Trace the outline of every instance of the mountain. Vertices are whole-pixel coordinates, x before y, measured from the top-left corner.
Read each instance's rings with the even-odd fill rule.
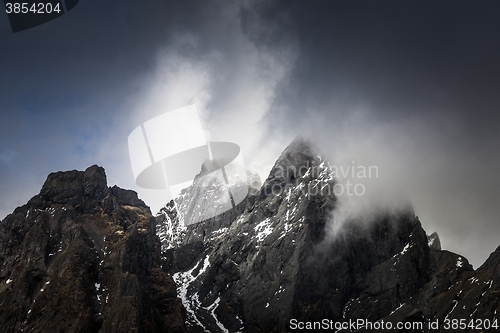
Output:
[[[147,206],[138,198],[135,192],[115,187],[108,188],[103,167],[93,166],[84,171],[57,172],[49,175],[40,192],[25,205],[17,208],[0,223],[0,326],[4,332],[184,332],[184,309],[177,294],[173,278],[161,270],[160,263],[160,242],[155,233],[155,220]]]
[[[309,142],[296,138],[279,157],[263,184],[253,175],[248,175],[251,184],[246,199],[228,211],[217,208],[224,185],[221,181],[196,180],[177,199],[166,204],[155,217],[133,191],[107,186],[106,175],[101,167],[93,166],[84,171],[59,172],[50,174],[39,193],[0,222],[0,326],[4,332],[291,332],[299,329],[344,332],[401,331],[408,332],[497,332],[500,303],[500,247],[475,271],[463,256],[442,249],[438,234],[427,235],[412,207],[403,207],[396,211],[380,211],[364,218],[340,221],[339,201],[334,190],[337,183],[332,167]],[[199,216],[213,216],[201,222],[192,224]],[[207,167],[199,175],[207,175]]]
[[[156,217],[158,235],[162,241],[163,270],[173,277],[187,312],[186,329],[190,332],[285,332],[315,324],[337,331],[373,331],[373,326],[338,326],[362,319],[371,322],[407,323],[414,326],[406,331],[423,332],[432,331],[434,327],[453,330],[454,319],[475,320],[472,324],[491,322],[483,331],[496,331],[496,312],[499,307],[498,294],[500,290],[499,249],[476,272],[464,257],[441,249],[438,234],[427,236],[411,206],[395,212],[381,212],[364,221],[350,220],[340,225],[332,225],[337,213],[337,200],[333,190],[336,183],[331,167],[306,140],[296,139],[280,156],[259,191],[253,191],[238,208],[206,221],[185,226],[174,202],[168,203]],[[199,210],[210,204],[205,198],[198,200],[195,183],[183,193],[191,196],[190,201],[200,203]],[[461,332],[474,329],[470,326]]]

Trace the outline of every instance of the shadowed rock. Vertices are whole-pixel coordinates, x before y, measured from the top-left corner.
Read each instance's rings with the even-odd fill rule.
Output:
[[[184,332],[184,309],[176,294],[175,282],[160,268],[160,242],[155,233],[155,223],[148,207],[138,198],[136,193],[115,187],[108,189],[104,168],[93,166],[84,171],[57,172],[49,175],[39,195],[32,198],[26,205],[16,208],[13,214],[8,215],[0,225],[0,326],[3,332],[33,331],[46,332]]]

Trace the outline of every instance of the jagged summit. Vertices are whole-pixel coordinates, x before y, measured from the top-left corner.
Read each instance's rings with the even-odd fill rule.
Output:
[[[33,197],[27,204],[17,208],[0,223],[0,326],[3,332],[35,331],[40,332],[91,332],[164,331],[183,332],[183,307],[176,297],[176,290],[172,278],[161,270],[159,252],[160,244],[155,232],[155,225],[149,209],[137,196],[136,192],[115,187],[108,188],[103,167],[93,166],[83,171],[56,172],[49,175],[39,194]]]
[[[240,211],[220,216],[212,220],[180,228],[174,206],[169,204],[157,218],[157,229],[162,240],[163,268],[173,276],[187,312],[187,327],[194,332],[252,332],[291,331],[290,318],[300,321],[320,321],[324,318],[337,322],[362,318],[375,322],[379,320],[420,321],[427,323],[437,318],[442,322],[447,317],[459,318],[454,312],[453,299],[461,299],[461,291],[450,286],[461,283],[475,274],[465,258],[440,249],[438,234],[427,236],[411,206],[397,211],[383,211],[369,218],[370,223],[360,223],[355,220],[347,221],[342,225],[341,237],[326,240],[326,229],[331,228],[336,215],[337,198],[331,190],[335,183],[329,162],[322,159],[315,148],[306,140],[297,137],[281,154],[257,194],[249,196]],[[465,307],[464,318],[473,316],[478,303],[470,298],[460,306]],[[483,278],[486,287],[500,288],[488,277]],[[498,309],[498,302],[492,298],[485,308]],[[475,296],[486,298],[482,287],[475,292]]]
[[[216,159],[212,160],[205,160],[201,166],[201,170],[200,171],[195,177],[195,179],[208,174],[219,169],[225,165],[227,161],[224,159]]]
[[[157,219],[157,230],[165,230],[159,237],[171,243],[162,242],[164,268],[174,276],[188,314],[188,325],[195,331],[246,331],[249,323],[258,322],[261,331],[272,331],[275,320],[281,321],[292,312],[296,285],[299,281],[298,270],[302,262],[324,235],[324,226],[335,203],[335,196],[330,192],[321,190],[334,184],[327,163],[321,160],[305,141],[295,140],[281,156],[261,189],[254,195],[249,196],[240,209],[205,222],[191,225],[177,233],[180,238],[168,233],[178,225],[172,205],[168,205]],[[269,296],[283,293],[278,297],[286,306],[282,309]],[[279,327],[285,327],[283,321]],[[217,313],[209,309],[217,309]]]
[[[280,164],[285,159],[290,160],[294,160],[294,165],[298,166],[303,163],[299,161],[311,160],[316,159],[319,153],[319,149],[315,145],[313,142],[298,135],[284,150],[278,158],[275,164]]]
[[[301,196],[315,196],[322,197],[329,202],[328,207],[332,208],[336,199],[333,193],[334,180],[328,162],[321,159],[312,143],[298,136],[283,152],[276,162],[264,184],[260,187],[260,178],[255,175],[248,173],[248,181],[250,189],[248,197],[234,209],[225,212],[215,217],[193,225],[189,223],[183,223],[187,212],[192,216],[197,211],[217,208],[218,199],[216,195],[218,188],[223,185],[215,179],[209,184],[204,183],[200,184],[195,181],[192,185],[181,191],[181,195],[162,208],[159,213],[157,226],[160,237],[166,241],[161,243],[164,249],[171,248],[180,243],[179,237],[189,237],[185,240],[192,241],[199,238],[206,239],[207,230],[226,228],[246,210],[252,209],[257,201],[270,209],[276,209],[286,197],[289,203],[292,198],[296,199]],[[186,232],[185,224],[188,224],[188,230],[196,230],[196,232]]]
[[[28,205],[32,208],[44,209],[54,204],[63,205],[70,205],[75,207],[81,212],[87,213],[99,207],[103,208],[107,205],[109,209],[117,204],[111,199],[113,198],[123,205],[138,206],[149,210],[145,203],[139,199],[136,192],[131,190],[125,190],[115,186],[108,188],[106,176],[104,168],[94,165],[83,171],[79,171],[75,170],[62,172],[62,171],[49,174],[41,189],[40,193],[28,201]]]
[[[296,137],[284,150],[275,163],[267,180],[271,180],[275,178],[279,175],[281,170],[289,170],[289,173],[282,173],[286,178],[283,180],[288,181],[293,177],[305,172],[310,167],[318,165],[321,161],[318,150],[311,142],[301,137]],[[291,173],[295,169],[295,174]]]
[[[65,204],[71,204],[78,205],[83,207],[88,200],[88,207],[104,198],[108,192],[106,176],[103,168],[95,165],[83,171],[72,170],[72,171],[50,173],[43,185],[39,195],[34,197],[29,203],[46,204],[54,203]]]
[[[270,172],[268,177],[264,182],[261,191],[261,199],[276,189],[284,189],[291,186],[296,183],[301,182],[301,178],[306,178],[309,182],[315,179],[321,181],[332,182],[333,178],[329,163],[320,157],[318,149],[309,141],[301,137],[296,137],[285,149],[279,157]],[[333,183],[328,189],[333,190]]]
[[[63,172],[50,173],[41,190],[40,195],[53,200],[63,200],[71,197],[80,196],[86,196],[94,198],[102,198],[107,190],[107,183],[105,171],[101,166],[94,165],[83,171],[79,171],[75,170]]]

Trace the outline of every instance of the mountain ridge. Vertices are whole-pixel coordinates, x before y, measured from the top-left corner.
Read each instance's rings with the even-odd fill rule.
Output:
[[[160,244],[155,232],[154,219],[148,207],[138,198],[135,192],[114,187],[108,188],[103,167],[93,166],[83,171],[58,172],[50,174],[38,194],[5,218],[0,225],[0,323],[3,332],[35,331],[40,332],[94,332],[155,331],[165,330],[175,332],[184,332],[183,308],[177,295],[173,279],[161,270],[159,258]]]
[[[185,226],[172,200],[154,218],[147,206],[133,191],[107,186],[104,168],[93,166],[84,171],[69,171],[50,174],[39,193],[0,222],[0,324],[5,331],[70,332],[284,332],[293,331],[292,323],[320,323],[325,319],[335,324],[361,319],[372,322],[423,324],[422,328],[412,326],[407,332],[428,332],[445,329],[450,332],[477,331],[469,325],[465,330],[445,326],[464,319],[491,323],[482,331],[494,333],[499,308],[500,278],[500,245],[476,271],[463,256],[441,249],[438,234],[427,235],[412,207],[375,213],[362,223],[350,218],[337,227],[334,238],[326,232],[338,212],[338,199],[332,190],[336,183],[329,162],[323,159],[307,141],[297,138],[279,157],[259,190],[253,189],[237,207],[202,222]],[[371,331],[368,327],[346,328],[339,326],[334,331]],[[211,200],[187,199],[200,205],[197,209],[202,210]],[[187,189],[184,193],[201,194],[194,189]]]
[[[281,154],[261,188],[260,192],[248,197],[242,212],[235,217],[221,217],[210,223],[191,225],[182,230],[182,238],[165,252],[164,268],[173,276],[182,295],[183,303],[188,310],[187,329],[193,332],[213,331],[222,332],[255,332],[290,331],[290,319],[306,322],[320,321],[326,318],[338,322],[360,318],[374,321],[385,320],[428,323],[438,318],[443,326],[443,320],[454,315],[446,302],[436,300],[431,289],[446,291],[450,283],[459,283],[465,277],[475,272],[465,258],[441,249],[438,234],[427,236],[411,206],[392,212],[382,212],[371,217],[371,223],[359,223],[354,220],[348,221],[340,227],[340,235],[333,239],[325,239],[325,225],[336,211],[337,199],[332,191],[311,191],[317,189],[333,188],[335,184],[327,161],[323,161],[307,141],[298,138]],[[412,299],[418,295],[426,295],[426,309],[412,309]],[[157,218],[158,226],[169,219],[162,212]],[[472,311],[466,315],[472,317]]]

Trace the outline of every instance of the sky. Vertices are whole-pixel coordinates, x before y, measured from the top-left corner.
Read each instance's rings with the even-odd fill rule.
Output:
[[[106,169],[109,184],[136,190],[155,214],[165,201],[158,191],[140,189],[135,183],[128,154],[127,139],[132,130],[146,121],[165,112],[195,103],[208,141],[230,141],[240,146],[248,169],[265,178],[277,157],[298,134],[311,140],[333,166],[377,167],[377,177],[341,179],[363,184],[366,194],[339,202],[359,214],[410,201],[428,234],[437,231],[443,248],[462,254],[477,268],[500,243],[500,176],[500,93],[500,19],[500,3],[491,1],[176,1],[82,0],[72,11],[48,23],[13,34],[6,14],[0,15],[0,219],[38,193],[50,171],[83,170],[96,163]]]

